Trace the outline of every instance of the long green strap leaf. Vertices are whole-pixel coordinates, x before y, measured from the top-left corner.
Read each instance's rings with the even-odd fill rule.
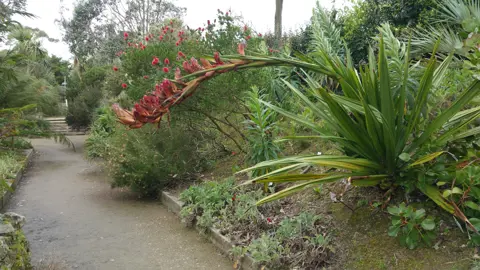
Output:
[[[480,95],[480,81],[476,80],[477,81],[473,82],[469,88],[463,92],[461,96],[445,111],[436,117],[427,127],[420,137],[412,143],[409,147],[409,149],[414,149],[428,140],[433,133],[437,131],[450,119],[466,105],[470,101],[476,96]]]
[[[319,179],[312,180],[290,187],[278,192],[268,196],[258,201],[256,205],[260,205],[266,203],[283,198],[289,196],[306,188],[310,186],[315,184],[335,182],[341,179],[348,178],[352,176],[360,176],[357,174],[336,174],[331,176],[323,177]],[[386,175],[365,175],[366,178],[362,179],[366,181],[372,178],[384,178]]]

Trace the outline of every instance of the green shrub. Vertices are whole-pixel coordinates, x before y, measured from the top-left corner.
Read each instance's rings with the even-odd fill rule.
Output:
[[[66,119],[67,123],[75,128],[82,128],[87,127],[91,124],[95,110],[99,107],[104,96],[102,92],[103,82],[106,76],[106,67],[93,67],[88,69],[83,73],[73,72],[69,78],[67,84],[67,90],[66,94],[69,104]]]
[[[274,141],[274,137],[277,129],[275,116],[275,112],[263,104],[262,104],[260,100],[265,99],[265,94],[261,94],[259,89],[256,87],[252,87],[252,89],[248,94],[246,105],[250,112],[248,115],[249,119],[245,121],[245,125],[248,131],[247,136],[249,144],[248,155],[249,163],[253,165],[260,162],[278,158],[280,149]],[[269,171],[268,168],[263,169],[252,171],[252,176],[254,177],[265,174]]]
[[[86,155],[90,158],[100,157],[105,160],[107,168],[113,178],[112,187],[129,187],[134,191],[144,196],[156,197],[159,190],[176,181],[192,178],[194,174],[205,169],[209,165],[202,149],[204,140],[197,133],[187,131],[184,127],[178,126],[173,118],[170,128],[159,130],[155,127],[138,130],[127,130],[115,121],[110,110],[99,109],[97,120],[92,125],[91,133],[86,142]]]
[[[436,236],[434,231],[435,227],[435,223],[433,217],[426,217],[425,209],[415,209],[411,206],[406,207],[405,202],[397,206],[388,207],[388,211],[392,216],[392,224],[389,228],[388,235],[394,237],[398,237],[401,244],[411,249],[415,248],[422,242],[429,246],[431,245]]]

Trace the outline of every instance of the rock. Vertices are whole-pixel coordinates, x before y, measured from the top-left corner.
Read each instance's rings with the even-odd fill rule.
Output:
[[[9,235],[15,232],[15,228],[9,223],[3,223],[5,224],[0,224],[0,235]]]
[[[8,218],[12,224],[16,229],[21,229],[25,223],[26,222],[26,218],[23,216],[16,213],[10,212],[8,212],[4,214],[3,215],[4,218]]]
[[[3,261],[7,256],[8,255],[10,250],[6,242],[4,237],[0,237],[0,261]]]

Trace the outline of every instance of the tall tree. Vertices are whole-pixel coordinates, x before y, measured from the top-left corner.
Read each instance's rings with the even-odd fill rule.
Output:
[[[275,17],[274,32],[277,43],[277,47],[278,46],[282,35],[282,16],[283,4],[283,0],[275,0],[276,6]]]
[[[116,53],[124,46],[123,42],[123,38],[120,33],[125,31],[133,35],[137,35],[144,36],[149,33],[151,27],[159,24],[167,18],[180,17],[184,14],[184,9],[176,6],[170,1],[166,0],[84,0],[76,2],[73,12],[73,17],[67,20],[64,15],[60,21],[64,31],[64,41],[69,45],[71,52],[83,62],[89,58],[96,57],[98,61],[104,63],[113,59]]]

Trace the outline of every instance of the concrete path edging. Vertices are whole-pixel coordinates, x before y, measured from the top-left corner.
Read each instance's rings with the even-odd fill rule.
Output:
[[[12,181],[8,181],[7,183],[10,187],[13,190],[6,190],[3,195],[0,196],[0,210],[3,210],[8,203],[19,182],[20,182],[27,168],[33,157],[34,151],[34,149],[26,149],[24,152],[26,156],[25,164],[23,166],[17,173],[16,178]]]
[[[195,226],[195,229],[199,232],[205,235],[209,241],[213,243],[223,254],[231,259],[233,259],[230,252],[234,245],[228,238],[223,235],[216,229],[209,227],[205,233],[205,229]],[[163,204],[172,212],[178,216],[180,216],[180,212],[182,208],[184,203],[176,197],[170,193],[166,191],[162,191],[160,194],[160,199]],[[250,270],[254,270],[259,269],[255,264],[253,260],[250,256],[246,255],[240,259],[240,265],[235,269]],[[268,269],[264,267],[263,269]]]

